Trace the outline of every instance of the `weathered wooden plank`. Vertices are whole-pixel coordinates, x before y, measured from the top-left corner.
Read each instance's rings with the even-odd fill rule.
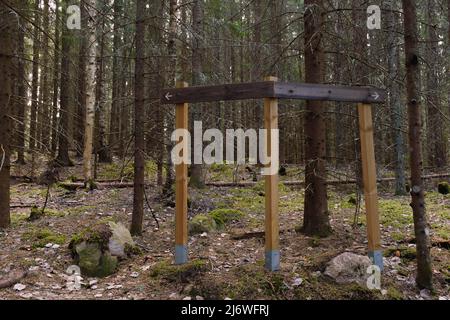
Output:
[[[165,89],[162,91],[161,102],[163,104],[194,103],[205,102],[222,101],[235,100],[258,99],[273,96],[274,83],[271,81],[265,81],[263,82],[217,85],[213,86],[194,87],[171,89]]]
[[[160,98],[162,104],[192,103],[235,100],[257,99],[262,98],[295,99],[333,101],[366,103],[382,103],[386,100],[386,95],[385,91],[378,88],[341,86],[299,83],[283,83],[271,81],[265,81],[263,82],[217,85],[213,86],[195,87],[171,89],[164,89]]]
[[[274,83],[274,96],[280,99],[297,99],[310,100],[333,101],[345,102],[368,103],[382,103],[386,100],[386,95],[385,91],[380,89],[367,87],[360,87],[340,86],[316,84],[298,83]]]

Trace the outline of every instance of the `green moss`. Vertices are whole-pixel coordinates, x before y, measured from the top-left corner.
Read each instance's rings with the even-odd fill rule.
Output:
[[[440,226],[437,226],[439,227],[435,228],[434,232],[436,235],[437,236],[445,240],[450,240],[450,228],[444,225]]]
[[[229,297],[233,299],[254,299],[264,297],[268,297],[276,299],[284,297],[282,296],[288,289],[285,283],[283,275],[278,273],[267,272],[260,264],[256,264],[252,265],[247,265],[239,266],[233,270],[233,274],[237,280],[229,284],[224,293]]]
[[[213,163],[209,168],[210,175],[210,179],[214,181],[224,181],[231,180],[233,176],[233,165],[219,164]]]
[[[107,164],[99,169],[98,176],[99,179],[116,179],[120,178],[122,172],[122,177],[128,179],[132,179],[134,175],[134,170],[133,163],[129,162],[124,166],[120,163],[115,163]],[[155,176],[157,171],[157,164],[153,161],[146,161],[144,170],[147,177],[151,178]]]
[[[75,251],[75,246],[83,242],[91,243],[95,243],[99,244],[102,250],[106,249],[108,245],[109,239],[111,235],[111,230],[106,220],[99,220],[94,224],[73,235],[70,242],[69,247],[73,253],[77,253]]]
[[[394,287],[390,286],[387,290],[387,296],[388,296],[390,300],[403,300],[404,298],[402,293]]]
[[[413,224],[413,220],[412,211],[408,203],[403,203],[398,200],[379,200],[379,209],[381,217],[381,223],[385,226],[389,226],[401,228],[402,227],[408,226]]]
[[[220,227],[225,225],[226,224],[235,220],[239,220],[246,215],[242,211],[235,209],[216,209],[210,212],[209,213],[209,217],[210,216],[215,220],[216,224],[216,225]]]
[[[20,225],[24,222],[26,221],[29,216],[27,213],[11,213],[11,224],[12,226],[16,226]]]
[[[42,209],[37,207],[38,206],[33,206],[31,209],[29,217],[26,219],[29,221],[34,221],[39,219],[44,216],[55,217],[62,217],[67,216],[65,212],[52,209],[48,208],[45,209],[45,212],[42,212]]]
[[[264,180],[257,182],[252,188],[252,190],[258,193],[265,192],[265,181]],[[278,189],[280,194],[284,194],[290,191],[289,187],[287,187],[284,183],[280,181],[278,184]]]
[[[304,206],[304,191],[302,188],[302,190],[291,192],[280,197],[279,206],[280,213],[288,213],[297,212],[303,210]]]
[[[239,189],[234,189],[230,190],[232,195],[230,199],[233,208],[238,209],[247,213],[264,213],[264,197],[255,197],[255,193],[252,189],[244,188]]]
[[[187,282],[201,273],[209,270],[209,264],[206,260],[196,259],[182,265],[173,265],[166,261],[159,262],[151,269],[150,276],[156,278],[161,278],[171,282]]]
[[[206,232],[210,232],[214,231],[219,227],[213,217],[209,215],[199,214],[198,214],[189,221],[189,232],[191,235]]]
[[[68,213],[68,215],[77,215],[93,209],[96,207],[94,206],[76,206],[67,209]]]
[[[76,245],[74,250],[76,251],[76,259],[75,261],[80,267],[82,274],[92,277],[104,277],[110,275],[114,273],[117,267],[118,261],[117,257],[113,257],[108,251],[102,252],[98,243],[89,243],[83,242],[83,243]]]
[[[66,242],[66,236],[61,234],[57,233],[45,228],[41,229],[37,228],[32,228],[26,232],[22,235],[22,239],[28,241],[32,242],[32,246],[35,248],[40,247],[44,247],[46,244],[50,243],[62,245]]]

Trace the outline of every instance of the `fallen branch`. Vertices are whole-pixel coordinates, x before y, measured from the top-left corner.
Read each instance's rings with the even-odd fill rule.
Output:
[[[210,182],[206,183],[207,186],[214,187],[249,187],[254,186],[258,183],[256,182],[245,181],[236,183],[232,182]],[[99,188],[132,188],[134,184],[131,182],[124,182],[114,181],[104,182],[100,181],[96,182]],[[58,184],[65,189],[73,190],[84,187],[84,183],[74,182],[63,182]],[[341,185],[354,184],[358,181],[351,179],[353,180],[331,180],[326,182],[327,185]],[[436,174],[432,175],[423,176],[422,179],[427,180],[432,179],[445,178],[449,178],[450,174]],[[282,181],[283,184],[287,186],[304,186],[305,182],[303,181]],[[383,178],[377,180],[378,183],[389,182],[395,181],[395,178]],[[147,183],[146,186],[154,186],[154,183]]]
[[[28,272],[24,270],[18,269],[19,270],[14,270],[10,272],[6,279],[0,279],[0,289],[5,288],[11,287],[12,286],[19,282],[22,279],[27,276]]]
[[[450,249],[450,240],[446,240],[441,238],[436,238],[432,237],[430,242],[431,242],[432,247],[444,248],[445,249]],[[416,239],[414,238],[408,238],[410,239],[406,239],[400,242],[401,243],[416,244]]]
[[[258,231],[256,232],[250,232],[239,234],[237,234],[231,235],[231,239],[234,240],[241,240],[255,238],[259,238],[263,239],[265,236],[265,231]],[[279,233],[282,234],[288,231],[289,230],[280,230]]]

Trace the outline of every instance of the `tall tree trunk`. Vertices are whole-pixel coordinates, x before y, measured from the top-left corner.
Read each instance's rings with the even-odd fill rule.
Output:
[[[447,47],[447,63],[448,69],[446,70],[450,70],[450,0],[447,0],[448,11],[447,16],[448,28]],[[450,118],[450,72],[447,72],[447,77],[444,79],[446,79],[448,96],[447,105],[448,103],[448,115]],[[450,135],[450,130],[449,129],[446,133]]]
[[[204,40],[204,0],[193,0],[192,19],[192,29],[193,33],[192,40],[192,85],[194,86],[204,84],[203,62],[204,54],[203,44]],[[203,164],[192,164],[189,185],[196,188],[203,188],[205,185],[204,168]],[[193,122],[202,120],[202,105],[195,105],[190,108],[191,113],[190,117],[191,121],[190,127],[193,128]],[[192,149],[192,160],[194,163],[194,147]],[[193,132],[192,128],[190,132]],[[194,146],[193,142],[191,146]]]
[[[135,125],[134,132],[135,149],[134,152],[134,185],[133,208],[132,220],[130,230],[133,235],[142,235],[143,212],[145,172],[144,171],[144,150],[145,146],[144,131],[144,121],[143,117],[138,115],[143,115],[145,111],[144,104],[145,100],[144,79],[145,49],[145,0],[136,0],[136,32],[135,39],[136,51],[135,74],[135,80],[134,125]]]
[[[76,125],[74,133],[74,137],[76,144],[76,156],[81,158],[83,156],[84,144],[85,116],[86,104],[86,76],[87,42],[87,36],[86,32],[87,28],[87,23],[88,15],[86,11],[86,4],[83,0],[80,4],[81,18],[80,43],[78,59],[78,75],[77,102],[76,121]]]
[[[71,78],[70,73],[71,70],[70,65],[70,57],[72,42],[70,30],[65,25],[62,29],[61,67],[60,90],[60,120],[58,136],[58,153],[56,159],[57,164],[61,166],[72,166],[73,164],[69,156],[69,117],[72,111],[70,105],[70,82]],[[62,17],[65,22],[67,18],[67,2],[63,0]]]
[[[0,2],[0,21],[1,26],[0,39],[0,106],[0,228],[7,228],[10,224],[10,149],[11,125],[10,120],[11,104],[11,100],[13,92],[13,82],[14,76],[13,57],[15,53],[14,44],[14,37],[17,36],[16,30],[17,22],[16,16],[5,3]],[[15,3],[10,2],[10,5],[15,5]]]
[[[84,183],[89,183],[92,179],[92,165],[93,143],[93,139],[95,115],[95,86],[96,64],[96,30],[95,26],[96,18],[96,13],[95,0],[86,0],[86,8],[88,15],[88,37],[87,43],[88,49],[87,54],[86,77],[86,101],[85,124],[84,141],[83,164]]]
[[[150,103],[148,110],[146,135],[147,153],[151,154],[156,161],[157,169],[157,185],[162,186],[163,180],[164,140],[164,116],[159,99],[155,99],[151,97],[159,97],[164,84],[165,65],[162,57],[164,56],[161,45],[162,41],[162,31],[164,28],[162,16],[164,15],[165,1],[157,1],[150,6],[151,11],[157,13],[150,20],[148,25],[150,50],[147,57],[149,69],[147,81],[148,81],[148,94]]]
[[[120,107],[121,100],[120,71],[122,68],[120,62],[122,50],[121,48],[122,44],[122,35],[121,26],[120,26],[123,7],[122,0],[114,0],[113,10],[114,12],[113,46],[113,54],[112,77],[112,97],[111,112],[110,123],[109,144],[112,150],[110,151],[117,150],[116,144],[119,139]]]
[[[169,27],[167,51],[168,52],[167,71],[167,87],[175,87],[176,81],[177,53],[176,43],[175,43],[177,32],[177,12],[178,0],[170,0],[169,7]],[[171,191],[174,180],[173,163],[171,157],[171,151],[172,147],[171,140],[171,135],[174,129],[174,119],[169,113],[166,117],[166,127],[167,127],[165,140],[166,146],[166,154],[167,158],[166,163],[166,178],[163,193],[168,195]]]
[[[54,46],[53,85],[52,108],[52,118],[51,141],[51,153],[53,157],[57,150],[57,144],[59,123],[58,118],[58,110],[59,88],[60,60],[60,27],[61,23],[59,20],[59,9],[58,11],[59,1],[55,0],[55,7],[56,5],[55,14],[55,36],[54,34],[55,41]]]
[[[409,132],[410,163],[411,177],[411,206],[413,211],[415,238],[416,236],[417,260],[417,274],[416,283],[421,288],[432,288],[432,274],[429,237],[430,229],[427,220],[425,205],[423,185],[421,177],[422,170],[421,129],[421,117],[419,87],[419,79],[420,75],[419,62],[418,34],[416,4],[416,0],[402,0],[404,15],[404,29],[405,51],[406,70]]]
[[[40,0],[35,0],[34,13],[33,45],[32,81],[31,90],[31,107],[30,124],[29,147],[32,153],[36,147],[37,143],[37,115],[39,106],[38,99],[39,75],[39,65],[40,43],[39,34],[40,30],[40,10],[39,6]]]
[[[327,201],[326,176],[325,160],[326,152],[326,134],[324,118],[324,107],[323,102],[317,101],[306,101],[306,117],[305,121],[306,157],[305,179],[306,187],[305,196],[303,232],[309,235],[326,236],[330,234],[331,230]],[[321,0],[306,0],[304,20],[305,26],[305,81],[308,83],[321,83],[324,79],[324,65],[323,36],[321,28],[323,27],[325,15]]]
[[[17,156],[18,154],[17,163],[20,164],[25,164],[25,132],[26,128],[25,123],[26,117],[27,95],[28,89],[27,91],[26,78],[27,78],[25,70],[25,32],[26,24],[23,18],[19,17],[18,44],[17,50],[18,58],[18,68],[17,72],[18,76],[18,87],[17,92],[18,96],[17,111],[18,124],[17,128],[18,132],[17,137]]]
[[[402,121],[403,117],[403,108],[401,98],[401,90],[400,83],[401,79],[400,74],[400,52],[397,26],[398,22],[396,0],[390,0],[388,7],[388,21],[390,29],[388,35],[388,54],[387,58],[388,62],[389,86],[390,90],[389,101],[389,105],[391,113],[391,117],[392,135],[394,139],[395,153],[395,195],[402,195],[406,194],[405,169],[405,162],[404,155],[405,149],[402,129],[403,125]]]
[[[95,153],[98,157],[99,162],[104,163],[110,163],[112,161],[106,139],[106,115],[104,86],[105,70],[104,54],[106,45],[105,32],[105,18],[102,16],[105,15],[107,10],[105,1],[101,0],[101,12],[99,21],[97,21],[97,32],[99,43],[97,56],[96,85],[95,93],[96,98],[95,119],[95,128],[94,133],[95,137],[94,148]]]
[[[440,89],[438,81],[439,73],[441,66],[440,56],[438,46],[439,39],[438,36],[438,24],[436,20],[436,0],[427,0],[427,58],[427,82],[426,86],[427,96],[427,143],[428,165],[433,167],[442,168],[447,165],[447,143],[445,135],[445,127],[442,120],[440,96]]]
[[[40,145],[38,149],[43,150],[47,147],[47,141],[49,141],[50,137],[49,133],[51,129],[49,119],[50,96],[49,65],[49,38],[45,33],[42,37],[42,48],[43,56],[41,70],[42,80],[40,89],[42,93],[42,98],[39,113],[39,120],[38,140]],[[49,0],[44,0],[43,23],[43,30],[49,30]]]

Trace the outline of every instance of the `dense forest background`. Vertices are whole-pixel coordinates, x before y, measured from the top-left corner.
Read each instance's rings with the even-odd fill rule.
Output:
[[[418,272],[417,283],[420,288],[431,288],[430,251],[434,243],[448,243],[448,199],[437,197],[430,199],[431,215],[440,212],[435,225],[446,228],[438,240],[430,242],[424,205],[425,189],[433,191],[439,181],[439,193],[448,194],[450,143],[450,0],[403,1],[387,0],[327,0],[228,0],[0,0],[0,83],[5,84],[0,95],[0,228],[18,222],[10,212],[15,206],[22,187],[17,181],[44,186],[44,206],[57,207],[60,203],[48,194],[54,182],[64,182],[66,189],[84,187],[92,191],[101,183],[114,187],[133,186],[131,222],[124,217],[133,235],[145,235],[149,228],[145,210],[149,210],[157,224],[173,200],[174,168],[170,158],[171,145],[170,136],[174,128],[175,107],[160,104],[164,88],[174,88],[182,80],[193,86],[262,81],[267,76],[277,77],[279,81],[323,83],[332,85],[369,86],[387,90],[386,103],[373,105],[377,177],[390,185],[382,190],[384,196],[409,201],[411,191],[414,217],[408,228],[414,226],[417,245]],[[340,102],[319,102],[282,100],[279,104],[280,158],[282,181],[304,186],[301,203],[288,196],[289,213],[304,209],[303,233],[312,237],[327,237],[346,228],[334,225],[335,198],[346,198],[350,192],[355,209],[354,227],[361,209],[362,189],[358,112],[355,104]],[[190,122],[203,120],[203,128],[235,129],[263,128],[262,100],[194,104],[189,110]],[[193,193],[199,208],[190,208],[190,217],[219,206],[213,200],[229,197],[228,193],[216,193],[215,187],[250,182],[257,184],[260,179],[257,166],[192,166],[189,172],[191,186],[201,190],[207,185],[213,194],[209,199],[196,199],[209,194]],[[381,29],[367,27],[369,5],[381,7]],[[327,190],[325,180],[331,185],[352,185],[342,195],[331,187]],[[95,192],[88,196],[94,210],[109,210],[95,205]],[[254,210],[254,204],[239,202],[237,209],[245,209]],[[172,228],[163,217],[161,231]],[[422,178],[436,182],[422,187]],[[449,288],[447,277],[440,288]],[[284,220],[281,225],[293,225],[292,221]]]
[[[25,162],[25,154],[39,153],[55,157],[61,164],[70,164],[70,159],[83,154],[86,99],[95,100],[94,152],[100,162],[110,162],[113,156],[124,157],[131,153],[134,96],[135,64],[141,63],[144,108],[145,156],[158,164],[158,181],[162,182],[162,167],[167,158],[164,132],[170,132],[173,111],[158,104],[162,87],[175,87],[175,79],[187,81],[191,85],[214,84],[260,81],[267,75],[277,76],[282,81],[304,81],[303,1],[194,1],[185,3],[178,1],[144,1],[139,16],[143,23],[141,43],[136,42],[136,5],[134,1],[81,1],[81,28],[69,30],[66,25],[70,17],[66,14],[67,6],[80,3],[71,1],[38,1],[20,1],[14,6],[20,24],[16,86],[13,98],[13,160]],[[386,89],[389,94],[388,103],[375,109],[377,161],[380,169],[396,170],[400,184],[404,184],[405,168],[407,164],[405,74],[402,18],[399,1],[371,1],[382,8],[382,30],[368,30],[366,24],[368,1],[326,1],[323,26],[324,62],[324,84],[369,85]],[[427,169],[445,171],[448,161],[449,82],[448,77],[449,52],[448,1],[418,1],[418,20],[421,68],[420,95],[423,100],[424,164]],[[357,140],[354,105],[342,103],[327,103],[326,113],[327,135],[327,158],[329,166],[355,166]],[[284,102],[280,107],[281,163],[304,164],[304,102]],[[260,102],[217,103],[194,117],[212,127],[225,128],[252,128],[261,126]],[[88,97],[85,76],[87,60],[95,65],[95,80],[94,97]],[[88,18],[95,29],[94,37],[89,37]],[[136,50],[140,44],[142,57],[136,62]],[[405,188],[399,184],[397,192]]]

